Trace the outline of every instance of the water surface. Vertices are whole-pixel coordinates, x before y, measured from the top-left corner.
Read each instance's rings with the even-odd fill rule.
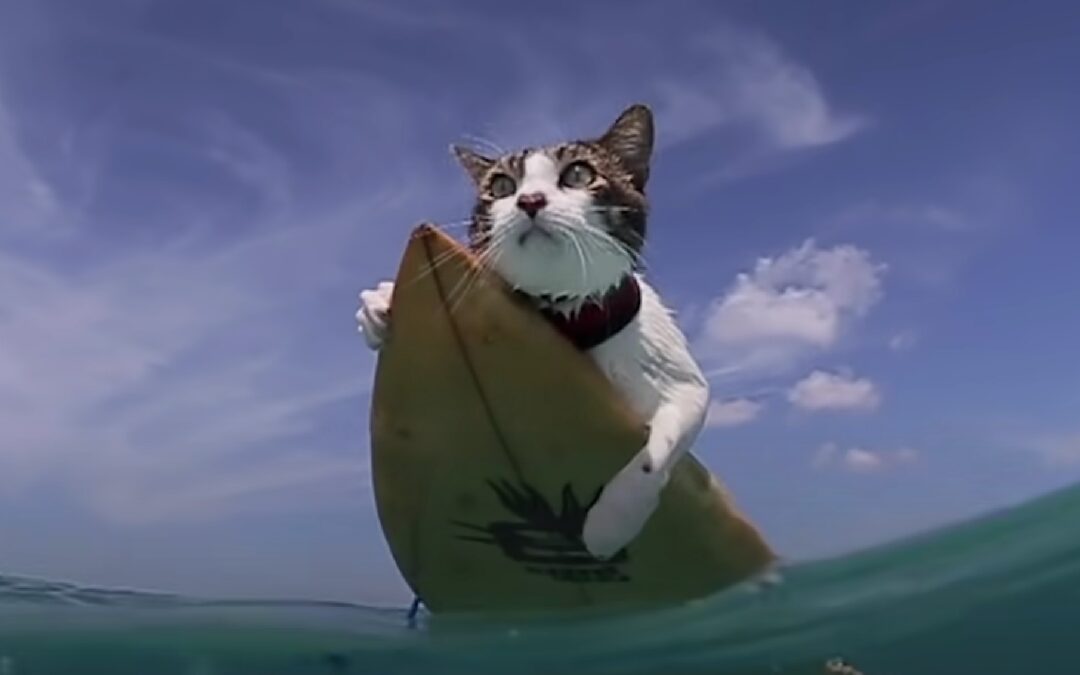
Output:
[[[219,601],[83,587],[22,578],[0,577],[0,675],[62,674],[161,675],[367,673],[513,673],[700,674],[822,673],[825,660],[843,655],[868,675],[970,675],[1080,674],[1080,489],[1074,488],[962,526],[838,559],[790,566],[782,571],[783,582],[769,588],[741,587],[696,603],[660,611],[612,616],[503,618],[423,616],[410,628],[405,609],[378,609],[341,603]]]

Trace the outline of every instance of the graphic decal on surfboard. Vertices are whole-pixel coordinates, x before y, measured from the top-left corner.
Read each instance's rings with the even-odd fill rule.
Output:
[[[548,576],[554,580],[568,582],[625,582],[631,580],[621,568],[630,558],[625,548],[604,561],[593,557],[583,545],[581,534],[587,511],[600,495],[599,489],[591,503],[582,505],[569,483],[563,486],[561,508],[557,511],[535,488],[524,482],[517,486],[506,480],[488,482],[488,484],[510,515],[517,519],[498,520],[482,525],[457,521],[453,523],[467,531],[458,535],[459,539],[498,547],[506,557],[525,566],[527,571]]]

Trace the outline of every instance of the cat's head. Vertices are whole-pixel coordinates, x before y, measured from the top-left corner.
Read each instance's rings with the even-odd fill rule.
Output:
[[[456,145],[452,149],[476,186],[477,196],[469,234],[472,246],[483,254],[494,270],[518,289],[532,295],[586,297],[606,291],[634,269],[644,241],[648,203],[644,194],[654,140],[653,116],[645,105],[634,105],[626,109],[602,135],[593,139],[564,142],[491,157]]]

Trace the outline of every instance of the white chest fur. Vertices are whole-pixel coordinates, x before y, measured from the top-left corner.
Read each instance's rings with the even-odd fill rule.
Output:
[[[588,352],[591,357],[633,409],[646,421],[651,421],[664,403],[675,397],[685,413],[684,427],[676,433],[680,440],[689,444],[701,429],[709,396],[707,381],[690,352],[686,338],[654,289],[639,275],[638,280],[642,295],[641,309],[633,321],[617,334]]]

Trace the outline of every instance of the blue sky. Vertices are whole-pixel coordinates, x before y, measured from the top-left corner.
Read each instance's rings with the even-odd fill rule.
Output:
[[[1067,2],[751,3],[468,3],[268,0],[222,3],[205,0],[15,0],[0,4],[0,510],[0,571],[213,595],[290,596],[396,603],[408,600],[378,531],[369,483],[366,420],[373,359],[354,330],[357,292],[393,274],[408,229],[420,221],[460,222],[470,206],[470,186],[447,150],[450,143],[479,138],[507,147],[599,132],[629,102],[646,101],[657,111],[658,141],[651,186],[649,275],[678,313],[713,381],[716,401],[696,453],[720,475],[782,553],[797,558],[833,555],[1026,499],[1080,478],[1080,322],[1076,308],[1080,154],[1075,120],[1080,118],[1078,10]]]

